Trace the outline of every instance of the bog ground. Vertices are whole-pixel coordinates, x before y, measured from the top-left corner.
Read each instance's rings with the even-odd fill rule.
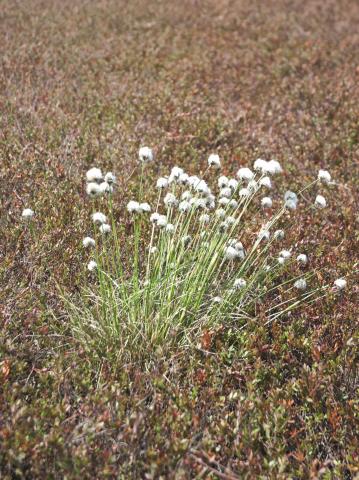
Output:
[[[0,465],[1,479],[149,478],[278,479],[296,478],[353,479],[358,477],[358,385],[357,356],[359,112],[359,4],[355,0],[325,1],[132,1],[30,0],[23,2],[2,0],[0,12],[0,256],[1,368]],[[324,215],[309,215],[293,225],[291,241],[298,246],[305,237],[311,248],[311,258],[319,279],[346,277],[349,287],[342,293],[266,327],[258,320],[239,336],[226,327],[205,332],[193,350],[173,352],[145,369],[132,364],[94,366],[70,334],[59,297],[59,284],[71,295],[76,293],[87,275],[83,267],[87,259],[80,245],[88,224],[88,203],[84,191],[84,172],[95,165],[118,174],[118,202],[134,195],[138,186],[137,151],[142,144],[153,147],[157,159],[147,172],[153,181],[175,163],[194,173],[205,168],[208,153],[219,153],[225,165],[224,173],[250,164],[258,157],[277,158],[285,168],[286,179],[293,190],[310,179],[319,168],[329,169],[336,183]],[[39,233],[35,243],[20,218],[24,207],[35,209]]]

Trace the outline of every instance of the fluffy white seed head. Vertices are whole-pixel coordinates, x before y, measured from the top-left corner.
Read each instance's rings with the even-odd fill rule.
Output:
[[[301,290],[305,290],[307,287],[307,283],[305,279],[302,278],[295,281],[294,286],[297,289]]]
[[[232,196],[232,192],[231,188],[227,187],[225,187],[221,189],[219,194],[221,197],[225,197],[230,198]]]
[[[152,223],[156,224],[159,219],[161,215],[157,212],[156,212],[152,214],[151,213],[150,219],[151,223]]]
[[[244,168],[240,168],[237,173],[237,177],[242,180],[249,181],[253,179],[254,178],[254,174],[252,170],[251,170],[247,167],[242,167]]]
[[[149,251],[150,254],[155,254],[158,250],[158,248],[156,246],[152,246]]]
[[[231,246],[226,247],[224,253],[225,259],[229,260],[233,260],[237,258],[239,256],[238,251],[236,248],[230,245]]]
[[[183,213],[188,212],[191,208],[191,204],[190,202],[186,200],[182,200],[179,204],[178,209],[179,207],[179,211]],[[190,200],[192,200],[191,198]]]
[[[211,154],[208,159],[208,165],[219,169],[221,166],[221,164],[220,159],[218,154]]]
[[[229,198],[225,197],[223,197],[219,199],[218,202],[219,205],[224,206],[228,205],[230,202]]]
[[[85,237],[82,242],[84,248],[93,247],[95,246],[95,240],[93,238],[89,237]]]
[[[107,218],[104,214],[100,212],[97,212],[92,215],[93,224],[94,223],[100,225],[105,223],[107,222]]]
[[[282,172],[282,168],[279,162],[278,161],[273,159],[268,162],[267,161],[266,169],[264,172],[264,173],[268,173],[273,175],[278,174]]]
[[[168,192],[164,198],[164,203],[166,207],[173,207],[177,205],[178,203],[177,199],[176,199],[175,195],[169,192]]]
[[[236,221],[235,217],[232,216],[228,216],[225,221],[226,222],[228,226],[230,226],[234,225]]]
[[[32,209],[28,208],[27,208],[22,211],[22,218],[24,218],[26,220],[30,220],[34,215],[34,211]]]
[[[232,191],[233,192],[238,188],[239,184],[239,182],[235,179],[233,178],[228,181],[228,186]]]
[[[199,221],[204,224],[208,224],[210,221],[210,216],[207,214],[203,214],[199,217]],[[204,233],[203,231],[202,233]]]
[[[257,181],[253,179],[249,181],[247,187],[250,192],[255,192],[259,189],[259,185]]]
[[[90,169],[89,169],[86,174],[86,178],[87,182],[98,182],[102,181],[103,177],[102,172],[99,168],[94,167]]]
[[[139,202],[131,200],[132,201],[129,201],[127,205],[127,209],[129,213],[140,213],[140,206]]]
[[[270,189],[272,186],[271,180],[269,176],[265,176],[259,180],[259,185]]]
[[[234,288],[236,289],[240,289],[244,288],[247,284],[246,280],[242,278],[239,278],[234,280]]]
[[[282,250],[279,254],[279,256],[285,259],[286,259],[290,258],[291,254],[292,253],[288,250]]]
[[[226,214],[226,211],[222,208],[220,208],[215,211],[215,215],[219,218],[225,218]]]
[[[259,158],[254,162],[253,166],[254,170],[264,172],[266,168],[268,163],[266,160]]]
[[[188,180],[188,184],[193,188],[201,181],[199,177],[194,175],[195,176],[190,176]]]
[[[263,199],[262,197],[261,203],[262,207],[266,209],[269,208],[271,208],[273,203],[271,198],[269,197],[264,197]]]
[[[160,215],[157,221],[157,226],[161,228],[165,228],[166,227],[168,222],[167,221],[167,217],[164,215]]]
[[[277,260],[280,265],[283,265],[285,263],[286,259],[282,257],[278,257],[278,258]]]
[[[220,176],[218,179],[218,184],[219,188],[224,188],[228,186],[229,180],[226,176]]]
[[[116,176],[111,172],[107,172],[104,178],[104,179],[107,183],[111,185],[115,183],[116,183]]]
[[[200,180],[197,185],[194,186],[195,190],[198,192],[206,195],[210,193],[210,190],[207,184],[204,180]]]
[[[340,290],[344,289],[347,285],[347,281],[343,278],[339,278],[334,281],[334,285],[335,289]]]
[[[231,199],[229,202],[229,206],[232,208],[234,208],[234,209],[238,207],[238,203],[235,199]]]
[[[183,185],[189,184],[188,183],[189,179],[189,175],[186,173],[182,173],[178,178],[178,183],[179,183]]]
[[[296,259],[298,263],[300,263],[304,265],[306,265],[308,262],[308,258],[306,254],[299,254]]]
[[[217,304],[222,302],[222,298],[220,296],[216,296],[212,298],[212,302],[214,303],[218,303]]]
[[[274,238],[278,240],[282,240],[283,239],[285,235],[284,230],[280,229],[279,229],[274,232]]]
[[[93,260],[92,260],[88,263],[87,267],[90,272],[94,271],[97,267],[97,263]]]
[[[250,190],[247,188],[241,188],[239,192],[239,196],[243,198],[248,197],[250,194]]]
[[[146,202],[142,203],[140,203],[139,206],[139,210],[138,208],[139,213],[145,212],[148,213],[151,211],[151,206]]]
[[[288,190],[288,191],[285,192],[284,197],[285,206],[288,208],[293,210],[296,209],[298,201],[298,197],[297,197],[296,193]]]
[[[319,180],[324,183],[330,183],[331,181],[331,174],[326,170],[319,170],[318,175],[318,180]]]
[[[102,192],[99,184],[94,182],[91,182],[86,185],[86,193],[91,197],[95,197],[99,196]]]
[[[258,235],[258,239],[261,240],[265,241],[269,241],[270,237],[270,233],[269,230],[265,229],[261,229],[261,230]]]
[[[165,231],[170,234],[173,234],[175,230],[175,228],[173,224],[169,223],[168,223],[165,228]]]
[[[100,233],[105,234],[109,233],[111,230],[111,229],[110,225],[105,223],[106,224],[103,224],[99,227]]]
[[[103,182],[101,182],[99,186],[100,192],[102,194],[111,193],[113,190],[109,183],[105,181]]]
[[[153,161],[154,157],[152,149],[146,146],[139,148],[139,152],[138,154],[140,162],[146,163],[151,162]]]
[[[183,192],[181,196],[181,200],[190,200],[192,197],[192,193],[188,190],[187,190]]]
[[[195,198],[194,206],[198,209],[206,209],[207,207],[207,200],[204,198],[197,198],[196,200]]]
[[[321,209],[326,207],[327,203],[326,204],[326,199],[321,195],[317,195],[315,201],[315,205],[317,208],[321,208]]]
[[[168,179],[164,177],[161,177],[157,180],[156,185],[158,189],[163,189],[168,187]]]

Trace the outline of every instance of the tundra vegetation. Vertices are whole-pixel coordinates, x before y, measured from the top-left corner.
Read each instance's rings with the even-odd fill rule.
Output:
[[[211,478],[215,479],[268,478],[355,479],[359,473],[357,348],[359,139],[358,110],[359,4],[355,1],[227,1],[185,2],[101,0],[97,2],[30,0],[23,4],[6,0],[1,3],[0,138],[0,283],[1,332],[0,337],[0,472],[3,479],[62,478]]]

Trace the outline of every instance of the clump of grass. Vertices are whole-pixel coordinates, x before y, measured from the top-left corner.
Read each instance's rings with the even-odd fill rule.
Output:
[[[314,272],[308,268],[308,256],[301,251],[296,258],[291,247],[284,248],[285,230],[290,224],[291,213],[297,210],[304,191],[318,183],[331,183],[330,174],[320,173],[317,179],[298,193],[287,191],[279,197],[274,193],[270,198],[267,193],[272,189],[272,179],[283,171],[278,161],[255,160],[254,171],[246,167],[239,169],[235,179],[218,174],[222,163],[217,155],[211,155],[208,160],[208,167],[201,178],[187,173],[177,166],[173,167],[169,175],[157,180],[158,195],[154,207],[144,201],[143,178],[147,162],[153,161],[152,150],[142,147],[139,156],[142,167],[137,200],[129,201],[123,212],[130,217],[132,235],[123,235],[115,221],[114,174],[108,173],[104,178],[100,169],[94,168],[87,172],[87,193],[95,199],[107,197],[106,213],[93,211],[94,238],[84,237],[83,246],[93,250],[93,255],[87,266],[91,284],[84,288],[78,301],[65,299],[74,334],[88,350],[99,356],[119,356],[129,361],[146,358],[153,353],[168,349],[189,346],[198,340],[201,330],[225,324],[237,329],[243,329],[249,321],[258,320],[268,324],[305,303],[316,301],[324,295],[328,285],[315,285],[313,281]],[[323,196],[324,202],[310,202],[308,208],[324,208],[326,204]]]

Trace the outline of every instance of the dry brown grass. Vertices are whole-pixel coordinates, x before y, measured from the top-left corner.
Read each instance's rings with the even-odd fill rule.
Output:
[[[358,473],[358,446],[355,432],[358,409],[356,355],[357,325],[358,199],[359,5],[355,0],[257,1],[144,1],[29,0],[25,2],[2,0],[0,12],[0,160],[1,239],[0,243],[1,355],[0,470],[3,478],[354,478]],[[152,372],[138,372],[134,366],[117,369],[105,364],[97,374],[68,336],[57,337],[49,309],[62,318],[55,282],[75,290],[81,281],[79,264],[85,260],[78,247],[86,223],[82,173],[95,163],[112,169],[124,179],[131,173],[139,144],[154,145],[159,162],[152,168],[152,177],[174,162],[187,168],[204,162],[208,152],[218,151],[228,165],[244,164],[259,156],[276,157],[286,166],[288,179],[294,187],[325,166],[339,183],[325,215],[307,219],[293,229],[293,242],[308,236],[324,276],[348,276],[349,289],[337,302],[332,299],[300,316],[266,328],[256,324],[245,337],[232,339],[227,331],[207,333],[202,342],[214,355],[193,352],[189,359],[179,355],[162,361]],[[18,219],[25,205],[35,208],[41,230],[34,243]],[[136,175],[128,186],[120,182],[121,196],[136,188]]]

